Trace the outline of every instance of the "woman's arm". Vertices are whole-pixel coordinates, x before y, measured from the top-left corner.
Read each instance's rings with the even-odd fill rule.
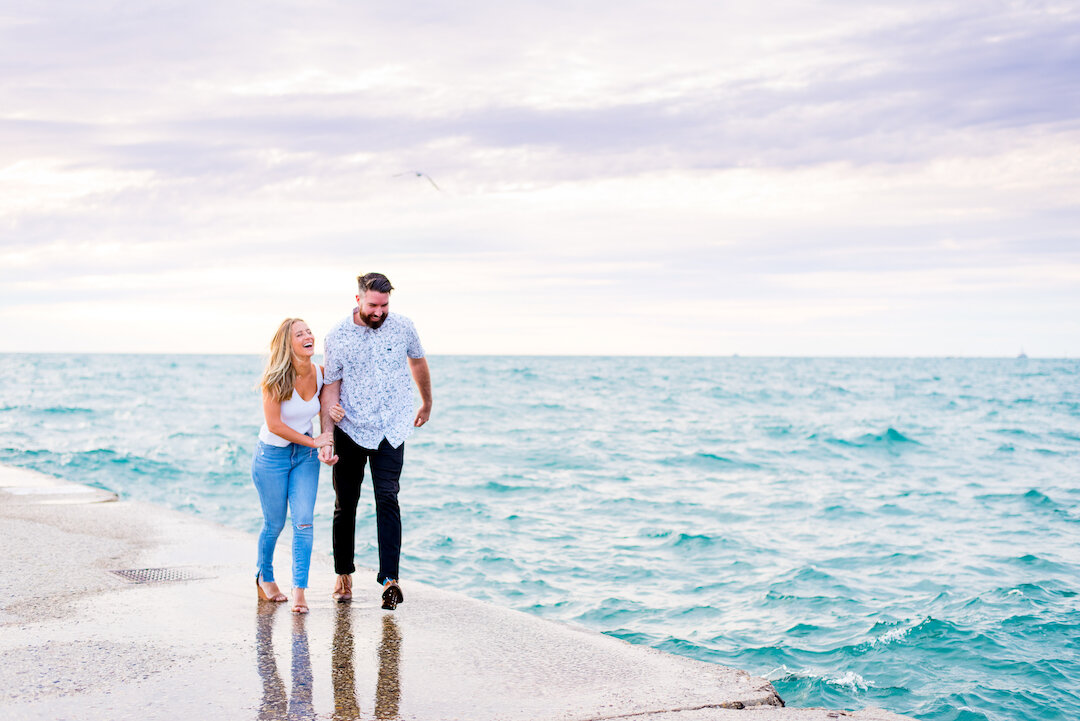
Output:
[[[271,397],[268,393],[264,392],[263,397],[263,407],[265,421],[270,432],[290,442],[313,448],[317,448],[332,443],[332,434],[324,433],[314,439],[295,430],[282,421],[280,408],[281,402]]]

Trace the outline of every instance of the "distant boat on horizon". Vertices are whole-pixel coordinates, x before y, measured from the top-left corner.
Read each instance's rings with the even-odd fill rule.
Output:
[[[1027,355],[1022,348],[1020,352],[1016,357],[1018,359],[1027,359],[1028,357]]]

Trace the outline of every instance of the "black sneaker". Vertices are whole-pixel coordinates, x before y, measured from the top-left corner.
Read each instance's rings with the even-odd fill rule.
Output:
[[[388,610],[394,610],[404,599],[401,588],[397,581],[393,579],[388,579],[383,583],[382,602],[382,608]]]

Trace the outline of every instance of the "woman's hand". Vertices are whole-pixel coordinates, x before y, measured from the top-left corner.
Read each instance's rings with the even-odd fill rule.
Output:
[[[318,454],[319,460],[328,465],[332,466],[336,464],[338,460],[338,456],[334,455],[333,450],[333,445],[329,446],[325,446],[318,449]]]
[[[336,423],[340,422],[345,416],[345,412],[340,404],[336,404],[330,408],[329,413],[332,420]]]
[[[313,448],[320,448],[333,445],[333,432],[329,430],[322,433],[313,439]]]

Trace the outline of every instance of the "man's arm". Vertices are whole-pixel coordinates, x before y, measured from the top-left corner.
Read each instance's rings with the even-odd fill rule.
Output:
[[[420,393],[422,404],[414,420],[414,426],[419,427],[423,425],[429,420],[432,406],[432,399],[430,379],[430,374],[426,358],[410,358],[408,360],[411,373]]]
[[[340,380],[324,384],[319,394],[320,408],[320,430],[324,433],[333,429],[335,424],[331,416],[331,408],[338,405],[340,397]],[[332,444],[319,449],[319,459],[329,465],[333,465],[337,462],[338,458],[334,451],[334,447]]]

